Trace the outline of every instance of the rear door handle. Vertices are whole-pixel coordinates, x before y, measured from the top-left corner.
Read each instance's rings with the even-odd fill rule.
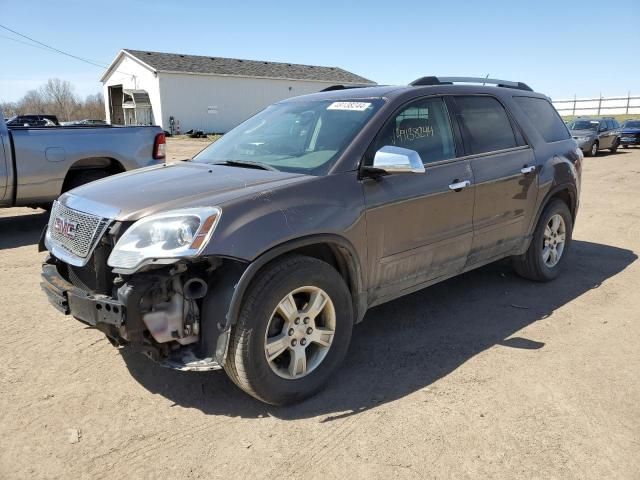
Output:
[[[468,180],[464,180],[466,181],[457,182],[450,184],[449,187],[450,190],[458,191],[469,186],[470,186],[471,182]]]
[[[535,166],[526,166],[521,169],[521,173],[524,174],[528,174],[533,172],[537,169],[536,168]]]

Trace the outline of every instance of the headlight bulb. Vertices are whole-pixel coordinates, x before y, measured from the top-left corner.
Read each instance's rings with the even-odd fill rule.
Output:
[[[191,244],[194,238],[194,233],[192,227],[186,222],[182,222],[178,227],[176,234],[176,243],[180,246]]]

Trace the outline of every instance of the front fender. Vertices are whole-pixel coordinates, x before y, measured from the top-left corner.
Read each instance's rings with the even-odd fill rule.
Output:
[[[222,214],[213,237],[201,255],[208,256],[230,257],[252,262],[265,253],[279,245],[298,239],[315,235],[334,235],[344,238],[353,245],[357,252],[366,252],[366,236],[364,220],[364,204],[362,188],[355,171],[320,177],[315,177],[311,180],[270,190],[266,190],[229,201],[221,205]]]

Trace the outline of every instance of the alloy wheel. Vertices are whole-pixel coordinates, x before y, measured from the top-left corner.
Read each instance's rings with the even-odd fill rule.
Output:
[[[542,252],[542,258],[545,265],[550,268],[556,266],[560,260],[564,251],[566,240],[566,226],[563,217],[559,214],[554,214],[549,220],[544,231],[544,238]]]
[[[334,304],[328,294],[322,289],[312,286],[305,286],[293,290],[280,301],[271,316],[265,333],[264,352],[269,365],[273,372],[284,379],[299,379],[309,374],[319,366],[326,357],[335,336],[336,322],[336,316]]]

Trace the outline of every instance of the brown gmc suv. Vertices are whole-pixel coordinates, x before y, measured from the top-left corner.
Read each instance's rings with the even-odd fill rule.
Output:
[[[52,304],[63,312],[104,332],[114,345],[138,349],[169,368],[196,371],[223,369],[239,387],[262,401],[278,405],[299,401],[322,388],[347,353],[354,324],[362,320],[368,308],[508,256],[519,274],[536,281],[550,281],[560,273],[568,251],[579,200],[582,153],[548,99],[522,83],[480,78],[479,82],[496,86],[473,86],[479,79],[423,77],[409,86],[352,88],[334,86],[320,93],[289,99],[266,108],[187,161],[151,167],[98,181],[64,194],[54,205],[43,243],[50,254],[43,266],[42,285]]]

